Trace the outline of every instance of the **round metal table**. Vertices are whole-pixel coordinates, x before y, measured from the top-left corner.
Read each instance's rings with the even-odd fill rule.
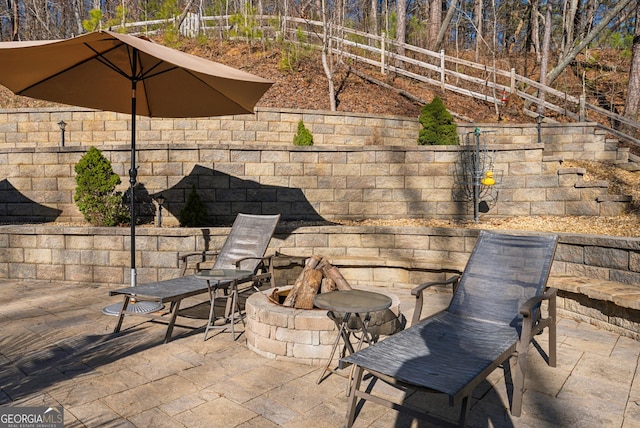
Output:
[[[327,316],[333,320],[338,328],[338,333],[334,342],[328,362],[317,381],[317,384],[321,382],[328,371],[334,373],[330,366],[341,339],[343,340],[343,347],[341,353],[341,358],[345,356],[347,351],[351,354],[360,350],[364,342],[371,344],[377,339],[370,335],[368,328],[370,320],[370,313],[387,310],[392,304],[391,298],[383,294],[362,290],[344,290],[318,294],[314,299],[314,305],[319,308],[328,310]],[[357,333],[361,333],[355,351],[351,342],[351,335],[357,338]],[[349,377],[348,395],[350,390],[352,373]],[[349,323],[352,318],[356,323]]]

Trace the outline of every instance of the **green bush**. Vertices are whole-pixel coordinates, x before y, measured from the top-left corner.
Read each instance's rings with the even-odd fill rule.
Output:
[[[419,121],[423,128],[419,131],[418,144],[423,145],[458,145],[457,126],[454,121],[453,116],[449,113],[441,99],[435,96],[431,103],[424,105],[421,110]]]
[[[75,178],[77,186],[74,196],[74,200],[78,208],[88,222],[95,226],[114,226],[129,223],[131,218],[128,210],[124,202],[122,192],[115,191],[116,186],[121,183],[120,177],[113,172],[110,161],[103,156],[100,150],[92,146],[75,166],[76,177]]]
[[[293,140],[293,144],[297,146],[312,146],[314,142],[313,141],[313,137],[311,133],[305,126],[301,119],[298,123],[297,132]]]
[[[184,207],[180,212],[179,217],[180,225],[184,227],[194,227],[207,225],[208,221],[208,217],[207,208],[201,200],[199,194],[197,193],[195,185],[194,185],[188,196]]]

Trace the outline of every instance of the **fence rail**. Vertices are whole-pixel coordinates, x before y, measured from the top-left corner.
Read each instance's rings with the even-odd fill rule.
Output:
[[[535,118],[546,110],[574,121],[591,121],[599,123],[600,127],[622,140],[640,147],[640,141],[619,128],[623,125],[635,134],[640,128],[640,123],[588,102],[585,96],[577,97],[540,83],[516,73],[515,69],[506,70],[447,55],[444,51],[436,52],[404,43],[399,43],[382,35],[371,34],[346,27],[333,26],[330,37],[333,51],[342,58],[348,60],[354,69],[358,63],[379,69],[382,74],[393,73],[438,87],[444,91],[449,91],[493,104],[498,109],[504,107],[504,97],[518,97],[523,100],[526,114]],[[304,42],[316,46],[322,44],[323,23],[298,17],[280,17],[265,15],[251,16],[256,25],[252,30],[259,30],[261,37],[269,38],[285,34],[288,40],[297,41],[300,35],[304,36]],[[192,36],[200,32],[233,30],[234,26],[229,24],[231,16],[203,16],[188,13],[179,29],[184,35]],[[154,33],[162,25],[177,23],[177,18],[162,20],[128,23],[124,27],[139,32]],[[532,111],[528,106],[536,106],[536,112]]]

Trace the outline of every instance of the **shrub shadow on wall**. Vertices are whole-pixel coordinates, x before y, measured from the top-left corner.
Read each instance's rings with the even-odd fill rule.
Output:
[[[294,188],[262,184],[255,181],[238,178],[197,164],[189,174],[169,189],[150,195],[154,199],[161,194],[165,197],[165,209],[178,219],[193,185],[207,208],[208,216],[212,226],[232,224],[238,213],[255,214],[281,214],[281,221],[305,221],[332,224],[321,216],[308,200],[300,188]]]
[[[61,210],[45,206],[30,199],[19,191],[6,179],[0,181],[0,223],[6,223],[17,224],[40,223],[52,222],[56,220],[62,212]],[[48,193],[44,191],[40,193]]]

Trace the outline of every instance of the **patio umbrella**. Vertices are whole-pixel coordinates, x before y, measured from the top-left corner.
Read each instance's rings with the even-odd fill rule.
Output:
[[[254,106],[271,85],[270,81],[230,67],[160,45],[143,38],[107,31],[97,31],[66,40],[45,41],[9,42],[0,43],[0,84],[19,95],[71,105],[131,114],[131,165],[129,170],[131,205],[131,285],[136,286],[135,229],[136,222],[134,190],[136,182],[136,114],[151,117],[206,117],[252,113]]]

